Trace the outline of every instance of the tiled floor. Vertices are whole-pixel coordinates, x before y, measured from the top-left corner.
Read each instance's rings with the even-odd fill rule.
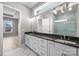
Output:
[[[17,39],[19,38],[15,37],[6,37],[8,38],[4,38],[3,43],[3,56],[36,56],[38,54],[36,54],[31,50],[27,47],[24,46],[24,44],[21,48],[18,43],[19,43]]]
[[[21,47],[23,48],[17,48],[12,50],[6,51],[3,53],[3,56],[36,56],[38,55],[33,52],[33,51],[26,47],[25,48]]]
[[[3,51],[14,49],[19,47],[20,45],[19,41],[18,36],[14,36],[12,37],[5,37],[3,41]]]

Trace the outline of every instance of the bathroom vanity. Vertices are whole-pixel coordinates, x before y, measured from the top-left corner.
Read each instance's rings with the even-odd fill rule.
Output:
[[[26,32],[25,35],[25,45],[29,47],[30,48],[39,55],[42,56],[78,56],[79,54],[79,38],[77,37],[78,38],[74,37],[73,36],[73,40],[72,37],[68,37],[68,35],[64,40],[64,37],[63,36],[59,35],[48,34],[42,33],[30,32]],[[62,37],[62,39],[60,38]],[[68,38],[70,39],[67,39]]]

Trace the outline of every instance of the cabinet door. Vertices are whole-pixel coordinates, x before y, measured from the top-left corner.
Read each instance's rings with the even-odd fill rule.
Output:
[[[29,46],[29,36],[27,34],[25,37],[25,44]]]
[[[28,37],[27,33],[26,35],[25,33],[25,43],[27,46]]]
[[[69,55],[73,54],[71,55],[77,55],[76,50],[77,52],[77,48],[71,46],[65,45],[63,45],[63,47],[64,51],[68,51],[67,52],[71,54]]]
[[[50,41],[48,41],[48,56],[54,56],[55,52],[55,49],[54,42]]]
[[[32,48],[33,48],[33,36],[29,36],[29,47]]]
[[[38,52],[38,48],[39,44],[38,46],[39,42],[39,41],[37,37],[33,37],[33,50],[36,52]]]
[[[27,46],[27,35],[25,33],[24,41],[25,39],[25,43]]]
[[[39,41],[39,54],[42,56],[47,56],[47,40],[43,39],[40,38]]]
[[[55,51],[54,55],[57,56],[63,56],[63,50],[59,49],[60,48],[55,48],[55,49],[54,53]]]
[[[55,41],[55,48],[54,53],[55,51],[54,55],[57,56],[62,56],[63,55],[63,51],[65,51],[61,48],[63,48],[63,44],[57,43]]]
[[[67,55],[68,57],[68,55],[71,56],[73,55],[74,56],[78,54],[76,52],[77,48],[66,45],[58,43],[55,43],[55,49],[56,51],[55,52],[65,56]],[[60,52],[57,52],[58,51]]]

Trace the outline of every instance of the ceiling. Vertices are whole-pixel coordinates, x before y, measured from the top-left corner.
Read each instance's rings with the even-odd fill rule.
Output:
[[[30,8],[32,8],[36,5],[40,3],[41,2],[19,2],[22,4]]]

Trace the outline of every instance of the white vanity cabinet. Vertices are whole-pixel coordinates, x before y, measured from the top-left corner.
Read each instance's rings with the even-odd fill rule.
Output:
[[[40,38],[39,39],[39,55],[43,56],[47,56],[47,40]]]
[[[29,35],[25,35],[25,44],[35,51],[36,52],[41,56],[48,56],[46,55],[51,56],[77,56],[78,55],[79,57],[79,49],[78,48],[67,45],[56,42],[51,41],[43,39],[44,38],[40,38],[33,36]]]
[[[55,45],[53,41],[48,41],[48,56],[54,56],[55,54]]]
[[[61,56],[59,55],[64,56],[76,56],[77,55],[76,50],[77,52],[77,48],[70,46],[58,43],[55,43],[55,53],[58,57],[58,55]]]
[[[71,46],[65,45],[63,45],[63,51],[64,49],[63,55],[66,56],[77,56],[77,48]]]
[[[29,35],[25,35],[25,43],[28,47],[29,45]]]
[[[54,55],[57,56],[63,56],[63,52],[64,52],[63,48],[63,44],[57,43],[55,41],[55,48],[54,53],[55,51]]]
[[[39,49],[39,41],[38,37],[34,37],[31,39],[33,39],[32,43],[33,41],[33,50],[38,53]]]
[[[31,37],[34,37],[29,35],[29,47],[32,48],[33,48],[33,38]]]
[[[26,33],[24,39],[26,46],[27,44],[27,38],[28,40],[27,35]]]
[[[28,35],[25,35],[25,44],[31,48],[32,48],[33,42],[32,44],[33,39],[32,41],[32,36]]]

